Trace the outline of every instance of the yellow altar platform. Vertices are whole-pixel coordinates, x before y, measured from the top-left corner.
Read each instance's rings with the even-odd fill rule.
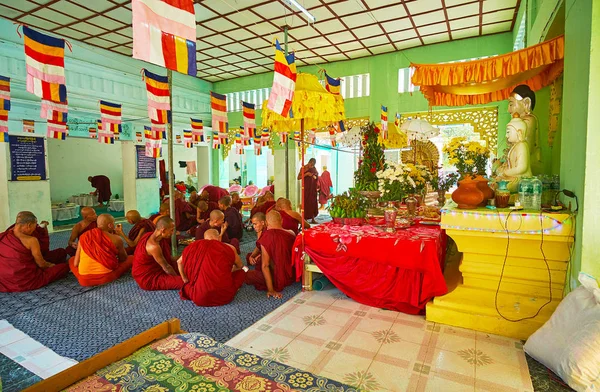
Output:
[[[450,290],[447,295],[435,298],[426,308],[426,320],[525,340],[547,321],[563,297],[563,292],[574,232],[574,217],[568,213],[545,213],[504,209],[492,210],[483,208],[475,210],[450,209],[443,210],[441,224],[463,254],[460,266],[449,265],[445,273]],[[549,303],[534,317],[539,308],[551,299]],[[550,281],[546,261],[550,270],[551,292],[550,298]]]

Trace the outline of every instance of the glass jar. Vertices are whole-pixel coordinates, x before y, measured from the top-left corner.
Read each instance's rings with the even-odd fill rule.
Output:
[[[396,219],[398,211],[393,202],[391,200],[386,207],[384,211],[384,215],[386,224],[386,231],[391,233],[395,232],[395,229]]]
[[[418,200],[411,193],[405,200],[409,217],[413,218],[416,216],[416,212],[418,203]]]
[[[497,184],[498,186],[495,192],[495,200],[497,208],[507,208],[509,204],[510,196],[510,192],[507,187],[509,181],[501,180]]]
[[[530,209],[538,211],[542,210],[541,209],[542,199],[543,185],[542,181],[538,177],[533,177],[531,180],[532,193]]]
[[[522,177],[519,183],[518,192],[519,190],[519,201],[523,209],[532,209],[533,186],[531,177]]]

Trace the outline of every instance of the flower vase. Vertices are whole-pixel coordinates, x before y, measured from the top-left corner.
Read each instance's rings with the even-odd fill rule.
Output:
[[[398,213],[397,209],[394,205],[394,203],[390,201],[384,211],[384,215],[386,224],[386,232],[392,233],[395,232],[395,226],[397,214]]]
[[[444,207],[444,206],[446,202],[446,191],[444,190],[438,190],[438,204],[440,208]]]
[[[408,215],[411,217],[415,217],[418,204],[418,201],[416,197],[415,199],[415,196],[411,194],[405,200],[406,205],[407,207]]]
[[[478,187],[478,181],[472,178],[471,174],[467,174],[458,182],[459,186],[452,194],[452,199],[457,205],[459,209],[475,209],[482,203],[485,197],[483,193]]]
[[[478,205],[484,208],[487,204],[489,199],[493,199],[494,197],[494,191],[490,188],[488,184],[489,180],[484,177],[483,176],[478,174],[475,178],[474,180],[477,181],[477,188],[482,192],[484,196],[484,200]]]

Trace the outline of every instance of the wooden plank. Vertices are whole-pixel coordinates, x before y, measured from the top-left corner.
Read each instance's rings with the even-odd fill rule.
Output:
[[[59,391],[65,389],[83,379],[92,375],[97,371],[134,353],[136,351],[154,341],[161,339],[170,335],[180,333],[180,323],[179,319],[175,318],[157,325],[137,335],[71,367],[24,390],[24,392],[40,392]]]

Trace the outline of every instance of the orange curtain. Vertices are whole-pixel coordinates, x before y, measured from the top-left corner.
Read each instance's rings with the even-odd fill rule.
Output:
[[[482,104],[507,99],[516,85],[526,84],[536,91],[550,84],[563,72],[564,46],[564,36],[560,36],[550,40],[521,50],[490,58],[461,63],[439,64],[410,64],[416,69],[411,82],[416,86],[420,86],[420,90],[429,102],[430,106],[458,106]]]

